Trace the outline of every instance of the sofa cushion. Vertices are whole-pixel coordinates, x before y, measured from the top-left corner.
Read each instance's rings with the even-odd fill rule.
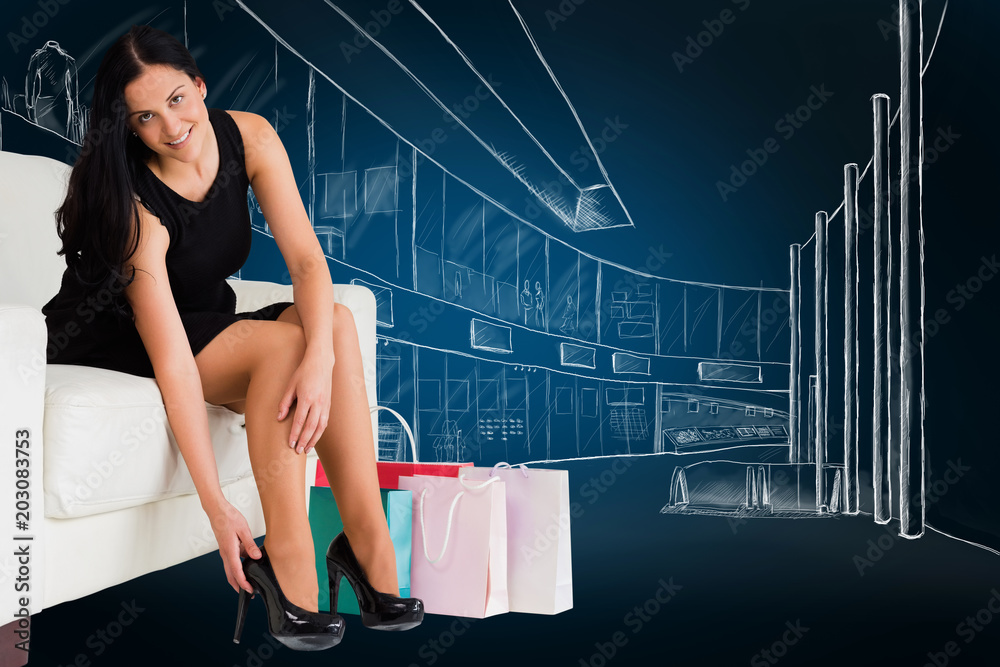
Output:
[[[0,269],[0,302],[25,304],[40,309],[59,289],[61,278],[66,266],[64,258],[57,254],[61,243],[56,231],[54,212],[62,204],[71,167],[47,157],[0,151]]]
[[[155,380],[98,368],[48,364],[43,435],[45,515],[56,518],[74,518],[131,507],[183,494],[197,493],[168,424],[160,392]],[[221,483],[225,485],[252,474],[243,425],[243,416],[222,407],[206,403],[211,437]]]

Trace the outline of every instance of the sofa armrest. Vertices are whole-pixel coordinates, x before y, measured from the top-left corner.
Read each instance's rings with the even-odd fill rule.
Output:
[[[353,315],[358,332],[364,371],[366,392],[369,406],[376,406],[376,356],[377,352],[376,337],[376,302],[374,294],[369,288],[360,285],[346,284],[334,284],[334,301],[348,307]],[[240,280],[228,280],[237,297],[237,312],[249,312],[269,304],[282,301],[293,301],[292,286],[262,281]],[[376,458],[378,453],[377,413],[372,415],[372,428]]]
[[[43,555],[42,524],[44,513],[42,435],[45,388],[47,334],[43,315],[36,309],[24,305],[0,304],[0,592],[0,626],[12,621],[25,599],[29,613],[37,613],[42,609]]]

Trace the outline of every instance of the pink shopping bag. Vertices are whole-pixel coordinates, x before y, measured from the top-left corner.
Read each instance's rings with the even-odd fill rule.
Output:
[[[568,470],[530,469],[523,465],[513,468],[503,462],[491,468],[463,468],[459,475],[461,480],[485,480],[498,478],[504,481],[507,515],[507,556],[509,604],[510,611],[546,614],[556,614],[573,607]]]
[[[423,600],[427,613],[477,618],[508,612],[507,574],[506,511],[504,483],[497,477],[482,483],[465,482],[451,477],[416,476],[399,478],[399,489],[413,491],[413,509],[411,575],[411,595]]]

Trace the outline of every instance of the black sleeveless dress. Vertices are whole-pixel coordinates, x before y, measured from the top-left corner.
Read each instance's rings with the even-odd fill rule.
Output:
[[[226,110],[209,108],[209,119],[216,135],[220,153],[219,172],[204,201],[194,202],[186,199],[168,187],[145,165],[139,166],[136,192],[142,204],[159,218],[168,231],[170,239],[165,261],[171,288],[193,354],[197,354],[230,324],[245,319],[275,320],[291,303],[282,301],[251,312],[235,313],[236,297],[226,278],[239,271],[249,255],[252,234],[247,198],[249,183],[245,165],[244,145],[238,126]],[[104,368],[146,377],[154,377],[152,365],[132,319],[116,312],[115,306],[126,302],[122,294],[91,293],[68,268],[64,273],[59,291],[42,309],[48,330],[47,363],[82,365]]]

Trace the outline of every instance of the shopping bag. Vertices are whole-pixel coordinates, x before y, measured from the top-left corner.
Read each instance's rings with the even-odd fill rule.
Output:
[[[418,454],[413,433],[405,419],[396,411],[385,406],[372,406],[369,412],[376,412],[382,410],[390,413],[398,419],[403,430],[407,436],[412,456],[412,461],[378,461],[377,466],[380,489],[398,489],[398,480],[400,476],[430,475],[448,477],[457,477],[460,468],[473,466],[472,462],[418,462]],[[329,482],[321,463],[317,463],[315,486],[329,486]]]
[[[310,488],[309,521],[313,539],[319,588],[319,609],[330,609],[326,555],[326,551],[332,539],[343,530],[343,524],[333,495],[329,487],[314,486]],[[397,579],[401,597],[409,597],[411,585],[410,577],[412,510],[412,497],[410,491],[382,490],[381,495],[395,554],[397,570]],[[337,613],[358,614],[359,608],[352,587],[342,582],[339,591]]]
[[[505,488],[498,476],[481,483],[472,483],[449,477],[417,476],[399,478],[400,488],[413,493],[411,580],[411,595],[423,600],[426,612],[475,618],[483,618],[508,611]]]
[[[530,468],[522,465],[514,468],[503,462],[491,468],[464,468],[459,475],[461,480],[477,480],[502,479],[505,487],[507,538],[507,583],[510,611],[546,614],[556,614],[573,607],[568,471]]]
[[[400,489],[399,483],[400,477],[421,476],[432,476],[457,478],[460,470],[473,466],[472,462],[458,463],[433,463],[391,462],[379,461],[377,464],[380,489]]]

